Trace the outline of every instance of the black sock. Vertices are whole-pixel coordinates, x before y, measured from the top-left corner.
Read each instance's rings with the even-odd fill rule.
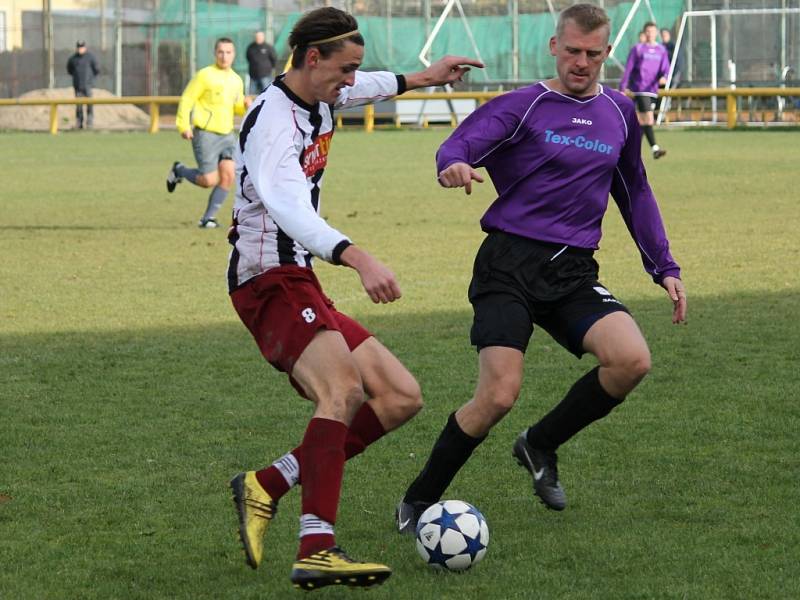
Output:
[[[653,127],[652,125],[642,125],[641,128],[651,147],[656,145],[656,142]]]
[[[474,438],[465,433],[459,426],[455,417],[455,413],[452,413],[434,445],[428,460],[420,473],[408,488],[403,501],[408,503],[413,502],[426,502],[433,503],[439,501],[442,495],[460,469],[466,462],[474,450],[486,437]]]
[[[623,401],[609,395],[601,386],[598,377],[599,367],[596,367],[576,382],[568,392],[562,401],[537,423],[528,429],[527,440],[533,447],[554,450],[591,423],[609,414],[613,408]]]

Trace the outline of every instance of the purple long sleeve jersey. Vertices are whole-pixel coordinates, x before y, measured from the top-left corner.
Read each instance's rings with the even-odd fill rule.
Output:
[[[659,87],[659,80],[668,75],[670,66],[668,51],[664,46],[657,44],[650,45],[646,43],[640,43],[631,48],[620,83],[620,90],[628,89],[637,94],[657,96]]]
[[[480,221],[483,231],[503,231],[537,240],[597,250],[601,234],[601,225],[611,193],[640,252],[645,269],[657,284],[666,276],[680,277],[680,269],[672,257],[658,206],[647,180],[641,157],[641,134],[632,100],[620,93],[600,86],[600,93],[592,97],[578,98],[559,93],[540,83],[507,93],[493,99],[473,112],[442,145],[437,153],[437,173],[456,162],[464,162],[475,168],[485,167],[498,195]]]

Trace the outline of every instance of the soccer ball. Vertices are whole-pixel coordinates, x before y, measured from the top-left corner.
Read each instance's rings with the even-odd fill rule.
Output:
[[[453,571],[464,571],[481,560],[486,553],[489,540],[488,526],[484,516],[473,506],[460,500],[447,500],[432,505],[421,514],[416,529],[416,546],[419,553],[430,567]]]

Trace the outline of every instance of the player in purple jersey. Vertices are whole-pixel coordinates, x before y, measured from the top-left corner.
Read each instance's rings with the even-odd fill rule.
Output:
[[[633,94],[637,105],[639,122],[651,148],[654,158],[658,159],[666,154],[666,150],[662,149],[656,142],[653,128],[654,120],[654,105],[658,95],[659,86],[665,86],[670,64],[667,49],[656,41],[658,29],[655,23],[647,22],[644,27],[643,31],[645,38],[644,43],[636,44],[630,51],[620,84],[620,90]]]
[[[396,512],[398,531],[412,534],[422,510],[439,499],[463,464],[492,428],[514,406],[520,392],[525,351],[535,324],[545,330],[560,344],[578,357],[588,352],[600,363],[577,381],[554,409],[517,437],[512,456],[532,474],[534,492],[548,508],[563,510],[567,498],[558,478],[556,449],[585,427],[612,412],[650,370],[650,353],[640,330],[624,305],[598,280],[598,266],[592,255],[601,237],[601,223],[611,193],[641,254],[645,269],[673,301],[672,323],[686,320],[686,296],[641,159],[640,133],[632,100],[597,83],[600,69],[610,50],[608,17],[601,8],[579,3],[562,12],[550,47],[559,77],[497,97],[473,112],[441,146],[437,155],[438,180],[445,187],[463,187],[469,195],[472,183],[484,181],[476,168],[485,167],[499,195],[480,221],[487,235],[476,256],[469,295],[475,313],[470,338],[478,350],[479,374],[474,397],[450,416],[420,474],[409,487]]]

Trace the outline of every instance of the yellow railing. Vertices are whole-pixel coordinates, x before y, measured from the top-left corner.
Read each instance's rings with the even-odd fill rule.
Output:
[[[58,128],[57,107],[61,105],[137,104],[149,106],[150,119],[149,132],[156,133],[159,129],[160,106],[167,104],[177,105],[180,99],[176,96],[131,96],[127,97],[99,98],[21,99],[0,99],[0,106],[50,106],[50,134],[57,134]],[[717,89],[705,88],[683,88],[660,91],[661,96],[680,98],[699,98],[722,97],[726,98],[727,125],[730,130],[736,127],[738,117],[737,108],[737,97],[800,97],[800,87],[765,87],[763,88],[721,88]],[[443,99],[447,100],[474,99],[480,104],[505,92],[408,92],[396,98],[400,100],[430,100]],[[364,111],[364,127],[367,132],[373,131],[375,124],[375,111],[373,105],[366,105]]]
[[[0,99],[0,106],[50,106],[49,121],[51,134],[58,134],[58,122],[57,109],[59,105],[66,105],[137,104],[149,105],[150,117],[150,124],[148,130],[151,134],[159,131],[160,106],[167,104],[177,105],[181,97],[177,96],[131,96],[127,97],[97,98],[70,98],[48,99],[44,98],[36,99]]]

